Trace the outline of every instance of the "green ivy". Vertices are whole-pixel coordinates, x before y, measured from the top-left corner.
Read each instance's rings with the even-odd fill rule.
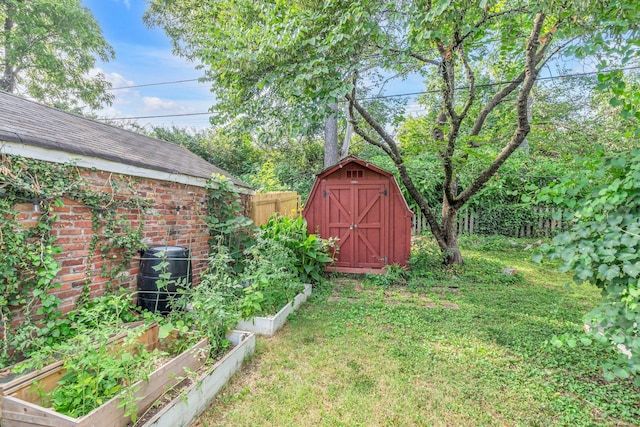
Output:
[[[242,259],[244,250],[253,244],[252,238],[255,228],[251,219],[241,215],[242,209],[239,200],[239,195],[228,178],[219,174],[213,174],[206,184],[208,195],[208,201],[206,211],[206,222],[211,236],[210,243],[213,248],[220,242],[228,249],[234,269],[238,272],[242,271],[243,264]]]
[[[89,253],[87,257],[87,266],[92,264],[99,248],[102,259],[106,260],[117,251],[117,263],[111,261],[102,263],[101,274],[110,279],[111,283],[121,281],[133,257],[140,249],[145,249],[146,245],[142,243],[144,222],[143,218],[151,204],[151,200],[138,198],[124,199],[115,198],[109,193],[93,192],[84,190],[76,193],[74,198],[92,210],[92,228],[93,234],[89,246]],[[91,271],[87,270],[81,303],[88,301],[91,281]],[[132,226],[128,216],[133,213],[137,213],[140,219],[137,226]],[[109,179],[113,193],[119,192],[120,188],[114,180]],[[133,185],[129,183],[126,190],[135,195]],[[107,291],[113,290],[108,283]]]
[[[112,258],[103,263],[103,274],[115,281],[130,263],[132,255],[142,246],[141,240],[144,212],[150,202],[134,197],[130,200],[121,200],[108,193],[91,190],[74,165],[53,163],[3,154],[0,158],[0,269],[4,273],[0,281],[0,308],[2,341],[0,351],[0,367],[27,356],[45,341],[65,335],[69,323],[62,321],[59,308],[60,300],[50,292],[59,285],[55,280],[60,267],[55,257],[61,250],[52,231],[58,218],[53,208],[63,206],[63,199],[68,198],[91,208],[94,234],[92,239],[89,264],[98,249],[104,258],[118,251],[117,262]],[[16,206],[25,203],[32,203],[40,212],[35,223],[25,222]],[[141,213],[137,228],[130,227],[127,218],[133,208]],[[19,328],[10,329],[12,321],[20,318]],[[91,277],[87,274],[85,292],[87,298]],[[118,215],[118,208],[127,214]],[[115,194],[117,189],[112,182],[112,189]]]

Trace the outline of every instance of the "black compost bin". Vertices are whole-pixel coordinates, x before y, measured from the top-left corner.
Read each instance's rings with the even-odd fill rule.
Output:
[[[159,246],[148,248],[142,253],[138,278],[138,306],[153,312],[168,313],[171,309],[171,300],[179,294],[180,289],[191,286],[192,273],[190,257],[190,250],[184,247],[176,246]],[[162,273],[170,273],[167,285],[158,287],[158,282]],[[161,265],[166,261],[166,266]]]

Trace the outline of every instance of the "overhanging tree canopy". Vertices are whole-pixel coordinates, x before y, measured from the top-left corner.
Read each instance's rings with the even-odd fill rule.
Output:
[[[104,91],[110,86],[101,73],[89,74],[95,64],[96,57],[106,61],[114,57],[113,50],[103,37],[99,26],[90,11],[77,0],[5,0],[0,3],[0,90],[12,93],[25,94],[51,105],[68,108],[83,103],[94,109],[111,100],[112,96]]]
[[[529,95],[544,66],[556,55],[583,55],[602,52],[607,46],[625,44],[636,35],[638,6],[628,0],[614,1],[556,2],[443,0],[439,1],[401,0],[326,0],[322,2],[299,0],[282,1],[224,0],[203,4],[194,0],[153,0],[145,18],[148,24],[160,26],[171,36],[177,53],[202,62],[217,99],[215,119],[222,122],[234,121],[264,134],[299,132],[322,122],[331,105],[347,103],[354,131],[367,142],[382,149],[393,161],[408,192],[427,219],[435,238],[449,263],[462,263],[455,228],[456,216],[461,207],[478,192],[525,139],[530,130],[527,105]],[[365,98],[392,76],[402,77],[417,73],[440,91],[430,134],[425,136],[425,143],[437,147],[444,173],[441,216],[416,188],[406,169],[403,150],[381,117],[379,101]],[[465,187],[459,185],[458,174],[478,152],[486,153],[486,147],[493,147],[493,154]],[[502,114],[511,118],[499,134],[490,130]]]

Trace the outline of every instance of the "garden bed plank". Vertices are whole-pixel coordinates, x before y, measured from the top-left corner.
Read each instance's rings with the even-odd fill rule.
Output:
[[[2,427],[9,427],[34,426],[61,427],[71,427],[75,426],[75,419],[46,408],[19,399],[11,396],[2,396]]]
[[[141,413],[147,409],[169,388],[174,386],[183,380],[187,374],[186,367],[190,371],[195,371],[202,365],[208,356],[205,352],[208,345],[208,339],[203,339],[189,350],[165,364],[149,376],[149,382],[144,382],[139,393],[143,398],[138,403],[138,412]]]
[[[239,331],[232,331],[227,338],[234,344],[234,348],[197,379],[198,381],[182,392],[145,423],[142,427],[171,427],[188,425],[205,410],[216,395],[241,366],[245,358],[255,351],[256,337],[254,333]]]

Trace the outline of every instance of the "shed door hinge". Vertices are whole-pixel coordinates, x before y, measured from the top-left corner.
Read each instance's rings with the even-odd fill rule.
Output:
[[[327,197],[326,196],[331,194],[332,193],[325,191],[327,190],[323,190],[323,197]]]
[[[386,264],[387,262],[387,258],[386,256],[379,259],[379,260]]]
[[[387,196],[388,194],[388,193],[387,189],[385,189],[381,192],[379,193],[382,195]]]

